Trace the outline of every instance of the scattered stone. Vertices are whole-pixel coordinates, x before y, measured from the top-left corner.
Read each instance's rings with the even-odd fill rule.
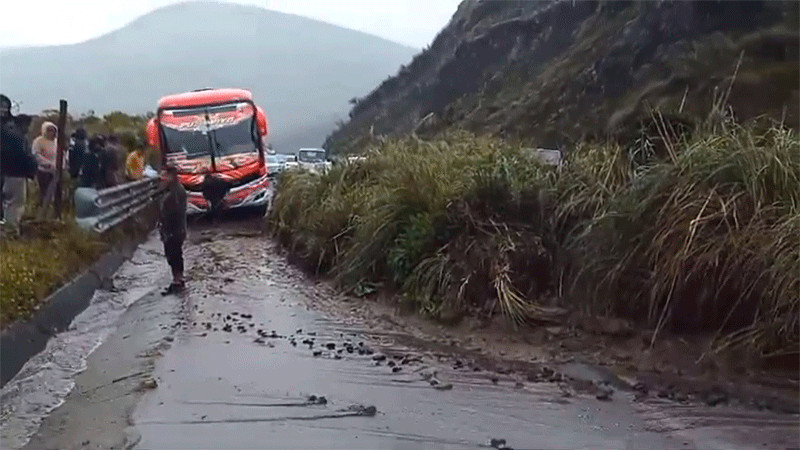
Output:
[[[668,388],[660,389],[657,395],[659,398],[670,399],[674,399],[675,393],[674,386],[669,385],[671,386],[666,387]]]
[[[311,394],[308,398],[307,402],[313,404],[322,405],[326,405],[328,402],[325,396],[319,396]]]
[[[296,334],[302,334],[302,331],[304,331],[300,328],[299,327],[296,331]]]
[[[499,439],[491,438],[489,444],[491,448],[499,449],[504,448],[505,448],[506,444],[506,440],[504,439]]]
[[[492,376],[490,379],[493,384],[498,384],[499,380],[499,378],[495,376]]]
[[[375,361],[382,361],[386,360],[386,356],[382,354],[376,354],[371,358]]]
[[[453,389],[453,385],[449,383],[444,383],[442,384],[438,384],[434,386],[433,385],[434,389],[442,391],[452,390]]]
[[[505,439],[493,439],[489,441],[489,445],[490,447],[499,449],[504,450],[514,450],[514,449],[508,446]]]
[[[352,354],[354,351],[354,347],[351,345],[349,345],[345,347],[345,348],[347,352]]]
[[[231,332],[232,330],[232,326],[229,324],[227,324],[221,329],[226,332]]]
[[[163,339],[167,342],[172,342],[174,341],[174,337],[170,336],[167,336]]]
[[[396,366],[392,367],[392,372],[395,373],[396,373],[402,370],[402,367],[400,366]]]
[[[158,385],[155,379],[151,378],[147,378],[140,383],[140,389],[145,390],[143,389],[147,389],[149,390],[157,388]]]
[[[252,314],[240,314],[240,317],[244,319],[251,319],[253,318]]]
[[[336,344],[332,342],[330,342],[326,344],[326,348],[329,350],[334,350],[336,348]]]
[[[387,364],[390,367],[395,367],[396,365],[395,361],[389,360]]]
[[[709,391],[704,394],[704,400],[708,406],[712,406],[713,407],[722,404],[727,404],[729,400],[728,394],[718,387],[714,387]]]
[[[341,360],[342,358],[342,357],[339,353],[335,354],[333,358],[336,360]]]
[[[519,381],[518,380],[515,384],[515,388],[520,389],[524,387],[524,386],[523,382]]]
[[[265,344],[265,343],[264,339],[260,338],[256,338],[253,342],[260,344]]]
[[[597,389],[595,395],[596,399],[603,401],[610,401],[613,395],[614,391],[612,387],[605,383],[602,383],[597,386]]]
[[[313,353],[313,355],[314,357],[318,357],[322,355],[323,352],[320,350],[316,350]]]

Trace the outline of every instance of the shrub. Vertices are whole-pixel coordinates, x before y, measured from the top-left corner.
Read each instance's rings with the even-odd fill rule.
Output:
[[[387,282],[418,304],[421,311],[437,316],[453,310],[491,313],[497,309],[517,321],[560,321],[562,310],[550,307],[550,298],[559,297],[562,306],[599,314],[617,314],[661,330],[666,324],[683,331],[725,331],[721,345],[746,344],[765,352],[797,348],[800,308],[800,145],[795,131],[739,126],[723,119],[696,128],[695,135],[662,140],[667,151],[662,156],[640,141],[633,151],[617,145],[583,144],[570,152],[563,170],[543,166],[523,151],[500,140],[454,131],[431,141],[408,138],[382,141],[367,150],[364,163],[339,165],[323,176],[300,172],[285,174],[269,219],[275,234],[317,272],[329,273],[347,289],[364,283]]]

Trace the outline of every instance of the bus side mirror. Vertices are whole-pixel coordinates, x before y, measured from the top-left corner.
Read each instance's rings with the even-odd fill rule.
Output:
[[[158,126],[154,118],[148,121],[146,128],[146,133],[149,146],[160,149],[160,138],[158,130]]]
[[[268,134],[268,123],[266,115],[261,107],[257,107],[256,115],[257,123],[259,130],[262,137],[266,137]]]

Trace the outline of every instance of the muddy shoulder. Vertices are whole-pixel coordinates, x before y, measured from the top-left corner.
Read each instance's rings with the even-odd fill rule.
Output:
[[[122,316],[115,331],[91,354],[86,363],[86,369],[76,378],[74,387],[61,406],[46,418],[24,448],[29,449],[122,449],[134,447],[140,438],[131,425],[131,413],[139,400],[147,391],[156,387],[157,383],[152,377],[156,361],[170,346],[175,332],[182,323],[173,321],[178,317],[182,302],[175,296],[165,297],[152,293],[133,304]]]
[[[328,280],[315,280],[308,307],[336,317],[346,323],[359,326],[377,335],[391,334],[392,339],[428,352],[457,366],[464,366],[521,382],[557,382],[568,385],[576,391],[604,397],[605,387],[633,392],[637,401],[650,398],[687,404],[730,405],[789,414],[800,414],[800,387],[796,355],[785,358],[757,359],[745,353],[712,351],[712,336],[661,333],[654,342],[652,330],[638,329],[623,320],[572,316],[562,324],[532,325],[514,325],[498,314],[490,318],[464,317],[444,323],[421,316],[400,298],[390,293],[381,293],[364,298],[341,294]]]

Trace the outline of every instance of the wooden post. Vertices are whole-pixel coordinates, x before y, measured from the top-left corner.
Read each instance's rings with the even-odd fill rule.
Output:
[[[62,214],[62,190],[63,168],[64,155],[67,148],[68,142],[66,131],[67,121],[67,100],[61,99],[59,106],[59,114],[57,126],[58,130],[57,143],[56,180],[55,203],[56,217],[61,220]]]

